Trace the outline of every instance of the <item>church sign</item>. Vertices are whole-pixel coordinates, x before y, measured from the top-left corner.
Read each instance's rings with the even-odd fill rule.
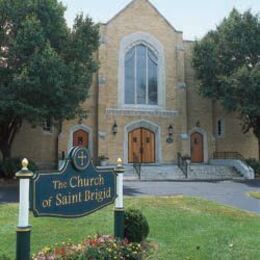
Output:
[[[61,171],[48,173],[38,173],[34,175],[28,168],[28,160],[23,158],[22,165],[22,169],[15,174],[19,181],[20,192],[19,205],[19,217],[16,232],[16,260],[30,260],[30,239],[32,226],[29,223],[29,206],[36,217],[49,217],[72,218],[82,217],[115,202],[114,213],[114,236],[123,240],[124,234],[124,219],[123,196],[123,176],[124,168],[120,157],[117,161],[117,166],[113,169],[96,169],[89,157],[87,149],[78,147],[73,147],[65,164]]]
[[[43,216],[50,217],[75,218],[84,216],[113,203],[116,197],[116,175],[113,169],[97,170],[90,160],[88,152],[85,148],[76,147],[70,152],[70,157],[63,168],[60,172],[44,173],[38,173],[32,181],[32,203],[31,208],[35,216],[39,217]]]

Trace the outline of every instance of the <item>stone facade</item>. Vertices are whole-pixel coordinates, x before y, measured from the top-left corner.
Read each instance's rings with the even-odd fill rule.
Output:
[[[235,114],[227,114],[220,105],[198,95],[197,84],[191,63],[192,49],[193,42],[183,40],[182,32],[176,30],[158,11],[148,0],[134,0],[107,23],[101,25],[100,32],[101,39],[97,56],[100,66],[98,73],[93,76],[93,83],[89,92],[89,97],[83,105],[89,112],[86,120],[74,120],[64,122],[60,133],[55,130],[48,133],[39,128],[33,129],[25,124],[15,140],[13,155],[23,155],[43,164],[48,162],[55,163],[58,159],[67,154],[69,150],[73,145],[73,133],[81,128],[88,133],[88,147],[94,159],[101,154],[108,156],[111,163],[115,162],[118,157],[123,157],[124,163],[128,163],[129,141],[129,134],[132,130],[140,128],[148,129],[154,134],[155,142],[155,156],[154,163],[174,163],[177,159],[177,153],[191,155],[191,138],[192,133],[198,133],[202,136],[203,162],[207,162],[212,157],[214,152],[238,152],[247,157],[257,157],[257,141],[251,132],[245,135],[241,132],[240,122]],[[157,56],[158,68],[158,101],[157,105],[126,105],[124,101],[125,77],[125,55],[132,47],[142,44],[153,51]],[[111,131],[114,124],[118,126],[116,135]],[[172,126],[171,142],[169,142],[169,126]]]

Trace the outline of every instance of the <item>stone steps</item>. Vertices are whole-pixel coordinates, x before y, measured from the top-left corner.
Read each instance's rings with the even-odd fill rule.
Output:
[[[177,165],[165,165],[143,166],[142,164],[141,169],[141,180],[168,180],[181,179],[185,179],[184,175]],[[132,180],[138,180],[138,176],[133,167],[134,166],[126,166],[125,168],[126,170],[124,175],[125,179]]]
[[[226,166],[204,165],[190,165],[189,173],[188,174],[189,178],[200,179],[232,179],[241,178],[241,176],[231,167]]]
[[[233,179],[243,179],[232,167],[224,166],[219,166],[204,164],[193,164],[189,166],[188,176],[188,180],[210,180]],[[141,165],[141,180],[145,180],[147,181],[152,180],[156,181],[157,180],[187,180],[184,174],[177,165]],[[133,167],[133,166],[128,165],[124,167],[126,170],[124,174],[124,180],[138,180],[138,176]]]

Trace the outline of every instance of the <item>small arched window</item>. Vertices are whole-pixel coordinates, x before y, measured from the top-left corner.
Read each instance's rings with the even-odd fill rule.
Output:
[[[125,55],[125,87],[125,104],[156,105],[158,105],[158,58],[156,54],[152,50],[152,49],[143,44],[138,44],[131,48]]]

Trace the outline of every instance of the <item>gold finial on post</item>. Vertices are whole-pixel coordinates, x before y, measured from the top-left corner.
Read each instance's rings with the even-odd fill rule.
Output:
[[[22,170],[28,170],[28,167],[29,163],[28,159],[24,158],[22,161]]]
[[[122,167],[122,160],[123,159],[119,158],[117,160],[117,167]]]
[[[116,166],[114,170],[117,174],[120,173],[124,173],[125,170],[123,166],[123,162],[121,158],[118,158],[117,161]]]
[[[28,159],[25,158],[21,161],[22,167],[23,168],[14,175],[18,178],[20,178],[24,179],[33,177],[33,172],[31,172],[28,168],[29,163]]]

